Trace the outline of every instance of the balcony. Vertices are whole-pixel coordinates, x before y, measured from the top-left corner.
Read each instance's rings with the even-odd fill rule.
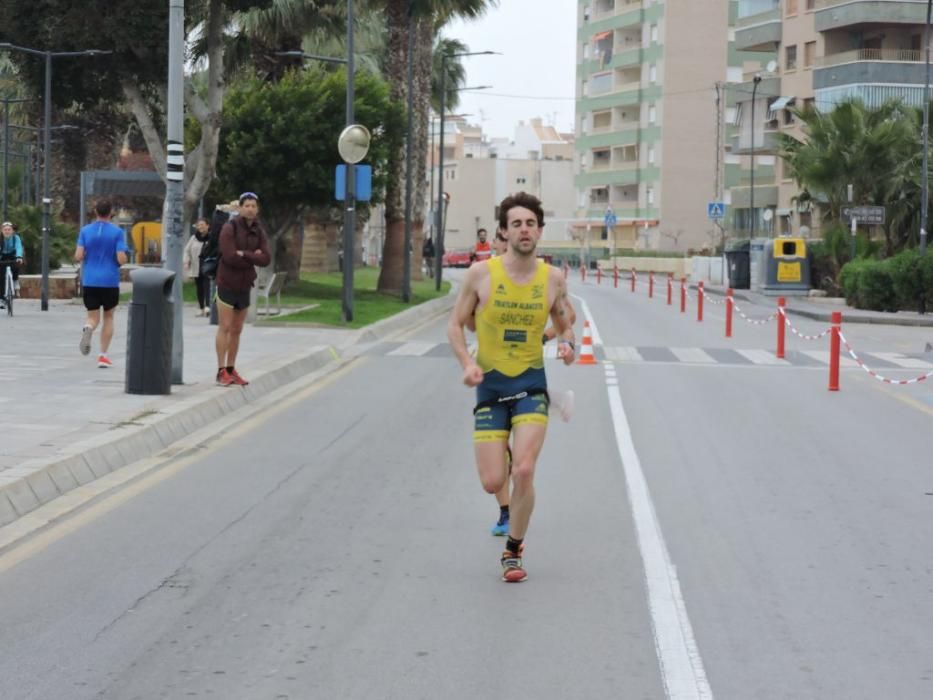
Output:
[[[782,37],[782,22],[780,6],[778,0],[762,0],[746,5],[740,5],[739,16],[736,22],[735,41],[735,49],[741,51],[776,51],[780,44]]]
[[[778,131],[774,130],[767,130],[756,134],[754,151],[756,155],[773,155],[777,153],[778,149]],[[730,153],[737,155],[750,155],[752,152],[750,135],[746,133],[732,137]]]
[[[595,22],[629,12],[633,10],[641,8],[643,0],[615,0],[614,7],[605,8],[594,7],[590,17],[590,22]]]
[[[816,31],[823,32],[846,28],[853,28],[857,25],[868,24],[902,24],[921,25],[925,23],[926,3],[903,0],[816,0],[815,27]]]
[[[859,49],[832,54],[818,58],[814,63],[813,86],[814,90],[861,84],[901,86],[908,85],[916,86],[925,84],[924,65],[921,51],[904,49]]]

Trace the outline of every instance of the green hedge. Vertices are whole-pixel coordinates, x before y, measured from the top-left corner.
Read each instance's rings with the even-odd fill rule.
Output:
[[[912,310],[917,308],[922,289],[929,309],[933,307],[933,251],[921,258],[917,250],[906,250],[893,257],[884,260],[860,259],[847,263],[841,270],[840,281],[847,303],[857,308],[883,311]]]

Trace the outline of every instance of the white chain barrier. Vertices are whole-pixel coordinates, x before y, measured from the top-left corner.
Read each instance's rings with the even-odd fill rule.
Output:
[[[840,329],[839,332],[839,337],[849,354],[856,363],[871,376],[881,382],[892,385],[907,385],[922,382],[933,375],[933,370],[923,375],[907,380],[896,380],[884,377],[868,367],[854,351]]]
[[[758,319],[752,318],[746,315],[735,302],[733,298],[732,306],[735,312],[739,314],[745,321],[754,325],[764,325],[773,321],[776,317],[778,313],[774,313],[763,319]]]
[[[802,333],[793,326],[784,308],[779,308],[779,312],[784,318],[786,325],[794,335],[804,340],[813,341],[821,339],[830,333],[832,329],[828,328],[818,335],[807,335]]]

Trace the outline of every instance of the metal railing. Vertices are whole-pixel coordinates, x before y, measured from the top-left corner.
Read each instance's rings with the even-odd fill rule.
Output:
[[[839,65],[847,63],[866,61],[913,62],[919,62],[923,60],[921,51],[912,49],[857,49],[831,54],[816,58],[814,62],[814,67],[826,67]]]
[[[814,9],[823,9],[835,6],[854,2],[856,0],[815,0]],[[905,0],[872,0],[875,2],[902,2]],[[805,0],[800,0],[801,2],[805,2]]]

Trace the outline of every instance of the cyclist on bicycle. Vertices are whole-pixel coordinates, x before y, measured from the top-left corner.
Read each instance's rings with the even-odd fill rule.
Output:
[[[19,267],[23,264],[24,250],[20,236],[16,234],[14,225],[10,222],[3,222],[0,226],[1,235],[0,240],[0,280],[5,279],[5,267],[10,266],[14,282],[14,290],[19,291]],[[0,297],[5,295],[6,289],[0,289],[3,292]],[[0,301],[0,307],[2,307],[2,301]],[[0,281],[0,285],[5,284]]]

